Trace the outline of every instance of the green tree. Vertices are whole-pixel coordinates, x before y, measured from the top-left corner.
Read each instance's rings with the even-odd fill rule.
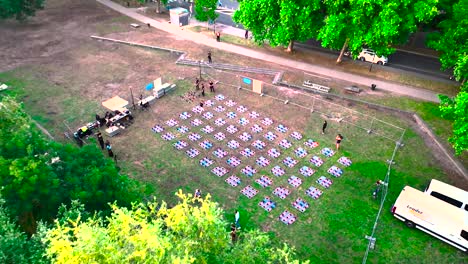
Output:
[[[322,1],[316,0],[286,0],[282,1],[260,0],[241,0],[239,8],[233,16],[233,20],[244,25],[243,26],[252,32],[253,38],[259,45],[267,41],[274,47],[280,45],[287,46],[287,52],[292,52],[294,41],[304,41],[308,39],[316,37],[319,30],[323,24],[323,18],[324,18]]]
[[[433,18],[437,12],[436,6],[437,0],[424,0],[418,1],[414,0],[404,1],[393,0],[385,1],[373,1],[361,0],[351,1],[345,0],[341,1],[325,0],[327,15],[325,22],[318,35],[318,39],[322,41],[322,46],[338,50],[342,50],[336,62],[341,62],[342,56],[348,46],[351,53],[355,56],[360,53],[361,49],[365,45],[375,50],[378,55],[388,55],[394,52],[392,45],[406,42],[409,34],[416,31],[417,25]]]
[[[460,0],[454,4],[450,13],[452,15],[438,24],[439,31],[430,35],[428,42],[429,46],[437,50],[440,54],[439,58],[442,65],[442,69],[454,69],[454,76],[460,80],[466,80],[468,77],[468,28],[468,0]]]
[[[219,15],[215,12],[217,7],[218,0],[195,0],[195,18],[200,21],[214,21]]]
[[[26,19],[26,17],[30,16],[34,16],[36,11],[44,8],[45,0],[0,0],[0,19],[14,18],[18,20],[22,20]]]
[[[48,147],[46,143],[36,129],[32,126],[28,117],[22,110],[21,105],[17,103],[11,98],[4,98],[0,104],[0,147],[0,186],[3,186],[3,196],[6,201],[6,204],[13,214],[18,217],[20,224],[26,232],[33,233],[35,229],[36,221],[41,218],[47,218],[49,209],[53,212],[52,216],[55,215],[55,211],[63,197],[59,186],[60,180],[47,163],[51,159],[46,155]]]
[[[273,246],[270,238],[266,235],[257,231],[242,231],[243,235],[236,244],[232,244],[229,234],[227,222],[221,218],[223,213],[208,195],[204,198],[194,198],[179,191],[178,195],[180,202],[170,209],[164,202],[160,205],[155,202],[151,202],[147,204],[135,204],[131,210],[111,205],[113,213],[105,222],[101,219],[95,217],[84,221],[79,218],[61,222],[57,221],[54,227],[47,232],[45,240],[48,244],[47,255],[55,263],[195,263],[298,263],[293,258],[293,251],[287,247],[278,249]]]
[[[47,141],[31,123],[29,117],[25,114],[20,105],[10,98],[4,98],[0,103],[0,158],[0,186],[3,186],[3,196],[9,209],[18,219],[24,230],[30,234],[34,233],[36,228],[36,222],[41,219],[50,222],[56,215],[60,203],[69,204],[71,200],[78,199],[85,204],[87,210],[92,211],[108,210],[108,203],[116,201],[119,206],[130,206],[132,202],[138,202],[152,190],[147,186],[120,174],[117,170],[113,161],[105,157],[101,151],[94,145],[89,145],[79,148],[73,145]],[[57,162],[51,161],[58,158]]]
[[[450,98],[446,96],[439,96],[441,100],[440,109],[444,117],[453,121],[453,135],[449,138],[449,142],[451,142],[456,154],[460,154],[468,149],[468,84],[466,81],[468,78],[468,19],[468,0],[460,0],[456,2],[448,13],[447,19],[440,22],[438,26],[440,31],[431,35],[428,44],[439,52],[442,69],[453,69],[455,79],[462,81],[461,90],[455,98]]]
[[[0,263],[48,263],[48,261],[43,257],[45,250],[40,241],[33,237],[29,240],[26,234],[19,230],[15,223],[11,221],[11,217],[8,211],[4,206],[5,201],[3,199],[0,194]]]
[[[465,91],[462,91],[453,99],[446,96],[439,96],[441,101],[440,108],[442,112],[444,117],[450,120],[453,120],[453,135],[449,139],[455,151],[458,155],[467,150],[468,148],[468,88],[466,84],[464,88]]]

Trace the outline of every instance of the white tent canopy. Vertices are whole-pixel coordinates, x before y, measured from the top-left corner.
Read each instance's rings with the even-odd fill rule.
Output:
[[[114,96],[114,97],[103,102],[102,103],[103,106],[112,111],[119,110],[128,106],[128,101],[127,101],[123,99],[118,96]]]

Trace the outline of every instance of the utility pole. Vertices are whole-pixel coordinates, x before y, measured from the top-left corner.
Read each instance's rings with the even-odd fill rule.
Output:
[[[370,73],[372,71],[372,67],[374,63],[375,55],[374,53],[372,60],[369,70]]]
[[[200,60],[198,61],[199,67],[199,76],[200,82],[202,79],[202,75],[201,64],[203,61],[204,60]]]

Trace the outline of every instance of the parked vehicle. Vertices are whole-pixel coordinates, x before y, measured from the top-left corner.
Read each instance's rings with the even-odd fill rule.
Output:
[[[421,230],[463,251],[468,252],[468,222],[466,221],[468,214],[464,209],[450,205],[445,201],[435,197],[426,192],[422,192],[409,186],[405,186],[398,197],[391,211],[394,216],[405,223],[410,228],[416,228]]]
[[[468,211],[468,192],[451,185],[445,183],[434,179],[432,179],[424,192],[443,201],[454,206],[463,210]]]
[[[379,57],[373,50],[369,49],[363,49],[359,55],[358,58],[359,60],[374,63],[381,65],[386,65],[388,62],[388,58],[384,56]]]

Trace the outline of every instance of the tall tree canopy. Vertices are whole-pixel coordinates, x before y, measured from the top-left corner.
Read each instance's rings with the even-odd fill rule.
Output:
[[[48,221],[56,216],[58,206],[63,203],[68,205],[72,199],[79,199],[91,211],[108,209],[107,203],[117,201],[121,205],[128,206],[134,201],[140,201],[148,191],[147,186],[130,179],[125,175],[119,174],[112,160],[104,157],[101,151],[94,145],[88,145],[82,148],[68,144],[64,145],[56,142],[46,140],[31,123],[29,117],[24,113],[20,104],[16,103],[13,99],[6,97],[0,103],[0,187],[7,206],[13,215],[17,216],[22,227],[29,233],[34,233],[36,225],[36,221],[42,219]],[[58,160],[53,162],[53,158]]]
[[[169,209],[164,202],[159,206],[156,202],[134,205],[131,210],[112,205],[112,214],[105,222],[98,218],[90,218],[84,221],[79,217],[56,223],[55,227],[46,232],[46,240],[48,245],[47,252],[48,257],[55,263],[207,263],[299,263],[293,259],[293,251],[286,247],[280,249],[276,248],[271,244],[271,240],[266,234],[256,231],[242,231],[239,240],[233,245],[229,234],[228,223],[221,218],[223,213],[208,195],[204,198],[194,198],[179,192],[180,203]]]
[[[323,12],[322,1],[318,0],[285,0],[281,1],[261,0],[241,0],[239,8],[233,16],[233,20],[244,25],[244,27],[252,32],[254,40],[260,44],[268,40],[270,45],[275,46],[281,45],[288,46],[288,51],[292,51],[294,41],[303,41],[315,37],[323,23]]]
[[[18,20],[24,20],[26,17],[35,15],[36,10],[43,9],[45,0],[0,0],[0,19],[14,18]]]
[[[48,261],[43,257],[45,250],[40,241],[37,237],[28,238],[25,233],[21,231],[13,221],[8,209],[3,206],[5,202],[1,195],[1,190],[0,193],[0,263],[48,263]]]
[[[446,96],[440,96],[441,101],[440,108],[442,112],[444,117],[450,120],[453,120],[453,135],[449,139],[456,153],[456,154],[460,154],[464,151],[468,150],[468,85],[465,84],[462,91],[461,90],[455,98],[450,98]]]
[[[441,64],[443,69],[454,69],[455,76],[459,78],[459,80],[466,80],[468,77],[468,59],[465,58],[468,54],[468,0],[460,0],[455,3],[449,12],[452,15],[438,24],[439,31],[430,35],[428,43],[429,46],[439,51]]]
[[[195,18],[200,21],[214,21],[219,15],[215,12],[217,7],[218,0],[195,0]]]
[[[437,11],[436,6],[437,0],[414,0],[402,1],[398,0],[378,1],[374,0],[370,1],[366,0],[344,0],[340,1],[330,0],[323,0],[326,6],[327,14],[325,21],[325,25],[321,28],[318,39],[322,41],[322,46],[338,50],[343,49],[337,61],[340,62],[343,53],[348,45],[353,55],[359,54],[363,46],[365,45],[375,50],[378,55],[388,55],[395,51],[390,45],[404,43],[409,35],[416,30],[418,24],[430,20],[436,15]]]
[[[440,59],[443,69],[453,69],[455,78],[462,82],[461,90],[455,98],[450,98],[446,96],[440,96],[441,102],[440,108],[444,117],[453,121],[453,135],[449,140],[452,144],[457,154],[460,154],[468,149],[468,52],[468,0],[460,0],[453,5],[449,14],[450,16],[439,24],[439,31],[431,36],[428,44],[440,52]]]

